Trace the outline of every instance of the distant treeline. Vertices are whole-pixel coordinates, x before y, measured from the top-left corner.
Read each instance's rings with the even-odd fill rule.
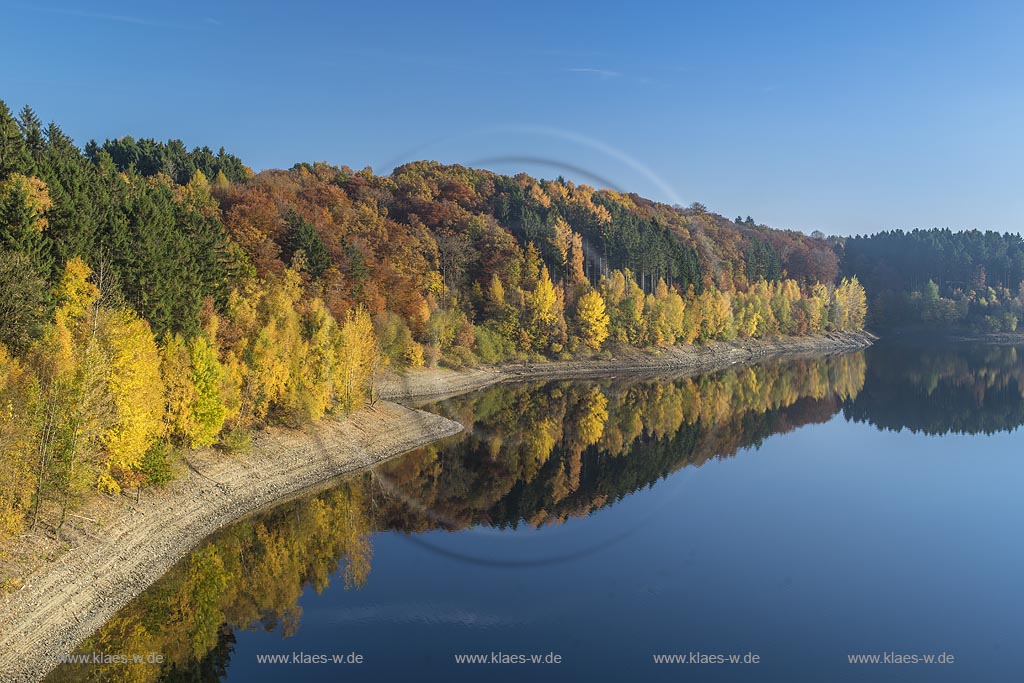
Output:
[[[427,162],[408,163],[387,176],[317,163],[253,174],[236,156],[203,148],[188,150],[182,142],[124,138],[78,147],[54,124],[44,125],[28,106],[16,116],[0,101],[0,478],[0,537],[50,515],[57,527],[85,493],[98,487],[111,492],[160,483],[172,475],[178,449],[199,447],[246,448],[249,430],[269,420],[295,425],[363,404],[378,366],[453,365],[601,353],[616,345],[653,346],[861,328],[865,315],[865,293],[855,279],[837,282],[838,258],[826,240],[725,219],[698,205],[683,209],[559,179],[549,181]]]
[[[1018,234],[975,230],[956,232],[946,229],[905,231],[896,230],[839,241],[843,273],[862,282],[869,295],[872,324],[882,328],[916,325],[937,328],[967,328],[987,332],[1015,332],[1024,312],[1024,239]]]

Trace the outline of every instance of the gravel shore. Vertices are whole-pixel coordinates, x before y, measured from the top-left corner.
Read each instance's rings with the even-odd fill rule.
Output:
[[[454,396],[505,381],[540,379],[563,379],[645,374],[655,375],[690,374],[719,370],[735,365],[749,364],[772,358],[821,354],[854,350],[869,346],[878,338],[867,332],[812,336],[720,342],[697,346],[675,346],[651,351],[627,348],[613,354],[611,358],[504,364],[500,366],[462,370],[434,369],[412,370],[401,374],[391,373],[379,379],[376,384],[376,395],[385,400],[409,402]]]

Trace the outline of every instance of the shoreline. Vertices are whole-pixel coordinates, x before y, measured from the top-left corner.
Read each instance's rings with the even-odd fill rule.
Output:
[[[1024,330],[1013,332],[978,332],[967,329],[940,330],[934,330],[926,328],[905,328],[893,330],[886,335],[886,339],[895,343],[906,342],[915,343],[928,342],[951,343],[956,344],[971,343],[993,345],[1019,345],[1024,344]]]
[[[375,392],[378,402],[341,420],[328,419],[302,430],[269,428],[256,433],[252,451],[233,458],[207,449],[187,454],[187,471],[163,490],[147,493],[138,504],[123,496],[98,503],[109,514],[66,526],[56,544],[74,545],[72,549],[49,548],[54,556],[26,576],[23,587],[0,599],[0,682],[31,683],[45,677],[66,655],[212,533],[245,516],[461,431],[463,426],[443,417],[395,403],[424,401],[463,394],[502,382],[571,378],[606,377],[621,374],[696,374],[774,358],[851,351],[872,345],[876,336],[862,332],[815,336],[721,342],[648,351],[623,349],[610,358],[522,363],[464,370],[430,369],[380,377]]]
[[[675,346],[652,350],[625,348],[618,351],[610,358],[575,359],[517,363],[457,370],[443,368],[410,370],[403,373],[390,373],[378,379],[375,385],[375,397],[388,401],[415,403],[452,397],[504,382],[606,377],[622,374],[691,374],[721,370],[735,365],[777,358],[858,350],[872,345],[879,338],[868,332],[860,332],[798,337],[781,337],[764,340],[718,341],[698,346]]]

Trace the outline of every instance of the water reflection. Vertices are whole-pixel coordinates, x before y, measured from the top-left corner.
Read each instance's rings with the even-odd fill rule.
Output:
[[[867,373],[862,391],[844,407],[844,415],[848,420],[870,423],[881,429],[896,431],[907,430],[931,435],[992,433],[1015,430],[1024,420],[1024,347],[1009,345],[960,344],[950,345],[926,345],[894,342],[880,344],[868,350]]]
[[[676,380],[641,381],[565,382],[500,386],[483,393],[453,399],[431,408],[465,424],[468,431],[453,442],[429,447],[377,469],[390,500],[380,508],[390,516],[380,519],[381,527],[413,532],[437,528],[462,529],[479,524],[498,527],[539,526],[589,514],[685,466],[733,455],[740,449],[758,445],[765,437],[834,416],[844,401],[856,397],[864,383],[865,365],[863,353],[789,361]]]
[[[758,445],[767,436],[831,418],[845,401],[855,398],[865,382],[864,354],[786,361],[677,380],[561,382],[501,386],[432,406],[468,426],[464,434],[412,453],[318,495],[242,521],[217,534],[122,611],[79,648],[80,653],[161,653],[163,665],[62,666],[48,681],[215,681],[225,677],[237,630],[260,629],[290,636],[298,630],[301,617],[300,596],[307,586],[321,592],[337,573],[348,589],[361,587],[370,572],[371,531],[420,532],[439,528],[456,530],[478,525],[504,527],[549,525],[589,514],[681,468],[732,455],[740,449]]]
[[[302,615],[299,599],[304,590],[323,591],[333,579],[352,589],[364,585],[370,573],[372,532],[394,530],[414,535],[431,530],[498,529],[557,525],[606,507],[680,469],[756,447],[768,436],[832,419],[841,410],[848,420],[873,424],[884,430],[909,430],[933,435],[1009,431],[1024,423],[1024,370],[1018,346],[930,347],[883,344],[863,353],[779,362],[691,378],[649,380],[565,381],[501,386],[430,406],[468,426],[464,434],[404,456],[318,495],[290,503],[235,524],[210,539],[78,648],[81,653],[162,654],[163,665],[65,666],[51,674],[49,681],[215,681],[226,677],[237,633],[246,630],[272,631],[287,637],[298,632]],[[445,618],[424,594],[423,608],[409,619]],[[349,619],[376,618],[353,611]],[[467,620],[461,612],[447,618]]]
[[[234,629],[279,630],[286,638],[297,631],[302,613],[297,601],[307,585],[321,592],[338,571],[347,587],[358,587],[366,581],[372,555],[365,479],[358,479],[309,499],[291,502],[259,516],[236,523],[217,534],[168,573],[79,647],[78,652],[135,655],[162,654],[163,665],[64,665],[53,672],[47,681],[101,681],[124,682],[165,681],[216,681],[225,675],[234,641]]]

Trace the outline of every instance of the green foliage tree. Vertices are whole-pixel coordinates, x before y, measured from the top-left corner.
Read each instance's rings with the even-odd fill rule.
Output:
[[[27,351],[29,344],[40,335],[47,305],[46,285],[29,258],[21,253],[0,250],[0,333],[0,342],[17,355]]]
[[[297,212],[291,211],[286,219],[290,227],[290,232],[288,240],[288,251],[293,255],[300,252],[304,255],[306,260],[305,265],[308,272],[314,279],[320,278],[331,264],[328,250],[319,234],[313,225],[304,220]]]

